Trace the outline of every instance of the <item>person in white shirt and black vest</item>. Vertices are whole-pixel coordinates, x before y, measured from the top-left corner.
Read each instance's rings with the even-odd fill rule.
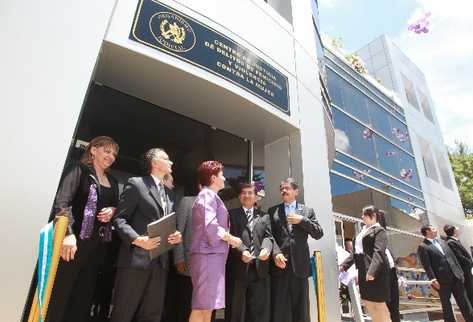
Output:
[[[245,183],[240,186],[239,199],[242,206],[229,211],[230,225],[230,234],[243,240],[239,248],[231,248],[227,264],[229,276],[233,283],[231,295],[229,299],[230,319],[226,316],[226,321],[237,322],[243,321],[250,322],[269,322],[270,316],[270,293],[269,260],[273,247],[273,240],[269,216],[256,208],[256,189],[254,185],[249,183]]]
[[[268,209],[274,241],[273,250],[273,263],[270,268],[271,278],[271,322],[310,322],[308,278],[310,274],[310,257],[307,239],[309,235],[316,239],[322,238],[323,230],[316,218],[314,210],[296,201],[299,191],[298,183],[293,178],[288,178],[280,183],[280,191],[283,203]]]
[[[444,240],[437,239],[437,232],[436,228],[428,224],[421,227],[421,233],[425,238],[418,248],[418,255],[425,271],[432,284],[432,288],[438,289],[442,306],[444,322],[456,322],[450,300],[452,293],[466,322],[473,322],[473,309],[467,297],[464,285],[464,273],[454,253]]]

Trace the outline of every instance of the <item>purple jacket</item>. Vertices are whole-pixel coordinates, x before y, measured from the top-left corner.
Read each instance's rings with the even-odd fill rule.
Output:
[[[193,234],[192,238],[192,242],[189,253],[199,253],[203,254],[214,253],[228,253],[228,243],[220,239],[224,234],[229,231],[229,221],[228,212],[223,202],[217,194],[209,188],[205,187],[199,193],[192,209],[192,230]]]

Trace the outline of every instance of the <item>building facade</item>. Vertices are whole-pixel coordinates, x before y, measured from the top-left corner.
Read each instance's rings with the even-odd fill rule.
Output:
[[[379,80],[383,86],[395,92],[401,101],[404,108],[411,138],[413,150],[419,171],[419,179],[422,185],[427,209],[427,219],[433,224],[440,227],[448,223],[464,228],[465,232],[462,237],[467,245],[471,245],[473,241],[467,232],[463,210],[444,142],[430,91],[423,73],[387,36],[382,35],[356,52],[365,62],[367,68],[372,76]]]
[[[7,277],[2,288],[2,311],[5,322],[19,320],[36,262],[39,229],[46,223],[64,166],[78,156],[83,145],[96,135],[110,135],[120,144],[120,155],[114,167],[114,174],[122,181],[131,175],[139,174],[137,158],[150,146],[164,147],[175,162],[174,171],[176,182],[186,190],[191,184],[194,167],[202,159],[217,158],[226,165],[227,187],[224,197],[230,208],[236,203],[232,185],[243,179],[258,179],[264,186],[263,209],[280,202],[279,183],[285,177],[294,176],[302,185],[301,201],[314,208],[325,233],[323,239],[310,242],[311,251],[318,250],[322,253],[327,317],[339,317],[334,225],[332,213],[328,167],[333,141],[333,129],[325,91],[321,91],[318,53],[322,50],[317,30],[316,1],[245,1],[131,0],[90,1],[86,0],[65,5],[59,2],[2,4],[2,29],[19,31],[4,37],[10,48],[0,54],[5,67],[1,77],[4,94],[1,99],[3,108],[2,145],[9,157],[2,160],[2,176],[9,186],[2,194],[1,201],[5,219],[1,241],[6,247],[3,252],[1,274]],[[314,294],[312,289],[311,307],[313,320],[317,319]]]
[[[417,247],[423,238],[420,234],[420,227],[428,222],[442,230],[446,222],[461,227],[465,244],[470,245],[470,228],[466,225],[461,203],[453,178],[450,166],[424,75],[386,36],[380,36],[354,54],[345,54],[336,41],[326,40],[326,72],[335,130],[336,156],[330,174],[334,215],[336,219],[337,244],[343,247],[345,239],[351,239],[358,231],[362,207],[372,204],[387,212],[388,242],[400,275],[413,284],[400,287],[401,311],[405,318],[429,320],[428,312],[439,311],[438,295],[421,282],[427,279],[416,256]]]

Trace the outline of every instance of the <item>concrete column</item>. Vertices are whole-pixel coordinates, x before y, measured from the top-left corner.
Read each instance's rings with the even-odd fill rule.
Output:
[[[262,204],[263,209],[267,210],[268,208],[281,202],[279,190],[280,181],[291,175],[291,170],[289,137],[283,137],[275,141],[265,145],[265,154],[264,152],[265,159],[264,163],[265,167],[265,197]]]
[[[2,264],[0,268],[2,279],[1,295],[2,321],[19,321],[36,261],[39,230],[47,221],[60,176],[76,125],[114,5],[116,0],[86,0],[65,2],[56,0],[46,1],[1,1],[0,35],[2,40],[0,84],[2,91],[0,102],[2,109],[0,144],[3,152],[0,164],[0,176],[6,184],[0,195],[0,204],[2,216],[2,231],[0,238],[2,249]]]

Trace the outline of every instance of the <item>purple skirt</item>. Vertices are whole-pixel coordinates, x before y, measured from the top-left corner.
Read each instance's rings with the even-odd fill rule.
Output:
[[[192,304],[192,309],[209,310],[224,308],[225,306],[225,268],[227,257],[227,253],[202,254],[191,254],[189,260],[190,273],[193,285]]]

